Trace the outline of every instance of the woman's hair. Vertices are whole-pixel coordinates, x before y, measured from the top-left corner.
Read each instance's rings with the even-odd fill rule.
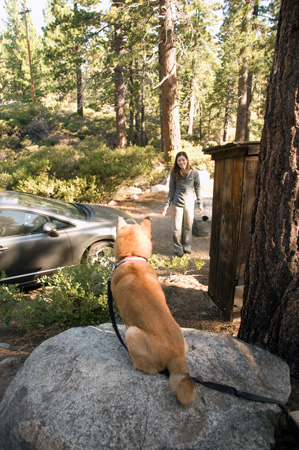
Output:
[[[184,156],[187,160],[187,166],[186,168],[188,172],[192,167],[189,162],[188,156],[187,156],[186,152],[182,151],[181,151],[176,154],[176,155],[172,173],[173,175],[174,180],[176,181],[180,180],[181,176],[180,170],[181,172],[181,170],[177,162],[177,161],[180,156]]]

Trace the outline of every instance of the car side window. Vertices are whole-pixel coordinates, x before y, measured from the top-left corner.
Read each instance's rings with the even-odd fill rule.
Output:
[[[38,215],[23,211],[2,210],[0,213],[0,236],[3,237],[23,235],[28,234],[39,233],[43,232],[43,227],[47,220],[45,216]]]
[[[69,223],[61,221],[60,221],[56,219],[51,218],[52,223],[56,226],[57,229],[60,229],[73,227],[73,225]]]

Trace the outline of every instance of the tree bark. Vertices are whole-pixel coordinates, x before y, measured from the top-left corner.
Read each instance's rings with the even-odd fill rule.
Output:
[[[174,0],[160,0],[160,52],[161,74],[161,82],[162,80],[161,92],[162,114],[163,146],[165,153],[166,161],[170,161],[171,156],[181,150],[181,141],[179,117],[179,107],[177,89],[177,78],[176,47],[175,24],[175,5]]]
[[[248,58],[246,45],[245,43],[240,52],[240,58],[242,62],[239,70],[238,87],[238,99],[237,118],[236,127],[235,142],[243,142],[246,140],[247,118],[248,120],[247,107],[247,95],[248,65],[249,58]],[[248,6],[241,25],[241,39],[246,42],[247,31],[249,19],[250,12]],[[246,4],[249,4],[248,0],[245,0]]]
[[[246,112],[247,118],[246,116],[245,136],[245,141],[249,141],[250,139],[250,132],[251,116],[251,112],[252,92],[252,85],[253,75],[251,71],[248,72],[247,85],[247,97]]]
[[[30,70],[31,88],[32,98],[32,102],[35,103],[35,89],[33,71],[32,60],[31,53],[30,42],[28,30],[28,26],[26,14],[30,12],[30,10],[27,10],[20,13],[20,14],[24,15],[25,27],[26,33],[26,37],[28,53],[29,64]]]
[[[76,65],[76,73],[77,93],[77,114],[82,117],[83,117],[83,94],[82,75],[82,71],[81,66],[79,62],[77,62]],[[79,55],[79,48],[77,48],[77,52]]]
[[[130,94],[129,109],[129,130],[128,137],[127,141],[128,145],[133,144],[134,128],[134,99],[133,78],[133,72],[132,63],[131,66],[129,70],[129,87],[128,89]]]
[[[190,100],[189,111],[189,118],[188,131],[188,135],[192,135],[193,133],[193,126],[195,107],[195,98],[194,85],[192,82],[192,88]]]
[[[226,143],[228,142],[229,127],[230,127],[232,113],[231,112],[231,106],[229,98],[229,95],[227,95],[226,100],[225,113],[224,117],[223,136],[223,142]]]
[[[282,0],[279,18],[274,59],[268,89],[265,119],[261,140],[260,161],[257,177],[255,206],[253,212],[250,251],[245,274],[244,299],[239,337],[246,341],[263,347],[289,361],[299,362],[299,238],[298,234],[299,224],[299,171],[298,167],[299,155],[299,33],[299,0]]]
[[[114,27],[115,31],[115,52],[119,59],[119,61],[114,71],[115,73],[115,99],[116,121],[116,129],[117,147],[126,147],[127,143],[126,134],[125,105],[125,83],[124,78],[123,67],[120,61],[122,50],[123,39],[122,34],[122,25],[117,23]]]
[[[146,133],[145,114],[145,71],[146,67],[145,66],[145,61],[143,62],[142,71],[142,78],[141,97],[141,126],[140,145],[145,148],[146,142]]]
[[[161,152],[165,153],[164,142],[164,126],[163,117],[162,98],[162,90],[161,88],[159,96],[160,110],[160,119],[161,137],[160,141],[161,143]],[[160,42],[159,49],[159,62],[160,66],[159,71],[159,83],[163,82],[162,81],[162,76],[161,69],[162,65],[161,58],[161,44]]]
[[[79,43],[77,43],[75,47],[76,57],[76,75],[77,97],[77,114],[82,117],[83,117],[83,93],[82,74],[82,69],[80,60],[81,55],[80,52],[81,48]],[[78,9],[77,2],[74,2],[74,15],[78,14]]]

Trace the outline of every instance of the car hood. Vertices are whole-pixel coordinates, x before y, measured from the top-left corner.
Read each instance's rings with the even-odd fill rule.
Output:
[[[118,217],[120,216],[124,218],[127,222],[128,223],[133,224],[131,223],[136,223],[134,219],[128,214],[122,211],[112,207],[100,205],[93,204],[89,204],[89,206],[93,209],[94,213],[94,214],[91,218],[92,221],[106,222],[104,221],[108,220],[115,220],[116,223]]]

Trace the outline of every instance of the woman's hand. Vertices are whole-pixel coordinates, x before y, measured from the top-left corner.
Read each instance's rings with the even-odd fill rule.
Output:
[[[165,216],[166,216],[167,211],[168,207],[164,207],[164,209],[162,211],[162,215]]]

